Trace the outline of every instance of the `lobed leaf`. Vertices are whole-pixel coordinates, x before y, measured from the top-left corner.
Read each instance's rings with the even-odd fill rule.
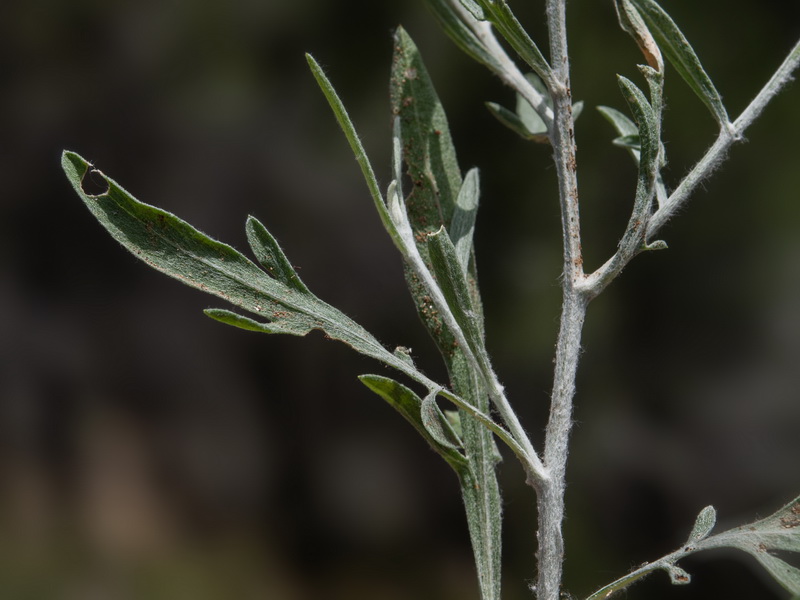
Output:
[[[256,217],[249,216],[246,223],[246,232],[248,241],[253,252],[257,259],[270,275],[292,288],[302,293],[310,293],[309,289],[304,284],[287,258],[275,239]]]
[[[800,570],[782,558],[778,552],[800,553],[800,496],[765,519],[711,536],[708,536],[716,521],[716,511],[710,506],[703,509],[698,516],[687,541],[680,549],[659,559],[644,565],[593,593],[586,600],[605,600],[656,570],[666,570],[673,584],[687,584],[690,580],[689,574],[675,564],[680,560],[694,553],[710,549],[729,548],[741,550],[753,556],[775,580],[795,597],[800,595]]]
[[[414,373],[405,363],[388,351],[369,333],[342,313],[310,293],[299,280],[272,236],[265,234],[254,219],[249,220],[249,237],[257,252],[276,276],[267,273],[233,248],[210,238],[169,212],[138,201],[115,181],[94,169],[90,163],[73,152],[63,152],[62,166],[70,182],[87,207],[111,236],[137,257],[152,267],[186,284],[221,298],[268,321],[263,323],[226,311],[211,311],[208,316],[235,326],[255,331],[304,335],[315,329],[322,330],[328,337],[345,342],[357,351],[408,373]],[[90,171],[102,177],[108,185],[107,191],[99,195],[89,195],[83,190],[82,179]]]
[[[697,550],[725,547],[735,548],[746,552],[755,558],[780,585],[793,594],[800,594],[800,569],[788,563],[775,553],[780,552],[800,553],[800,497],[798,497],[770,516],[754,523],[736,528],[705,539],[697,546]]]
[[[728,115],[720,95],[702,66],[694,50],[672,19],[660,6],[655,0],[629,0],[636,8],[652,34],[665,54],[667,59],[695,93],[708,108],[721,127],[729,127],[730,123]]]

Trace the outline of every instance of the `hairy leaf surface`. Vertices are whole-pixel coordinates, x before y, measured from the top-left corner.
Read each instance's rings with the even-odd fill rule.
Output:
[[[62,167],[75,190],[95,217],[112,236],[135,256],[154,268],[186,284],[219,297],[265,320],[261,323],[224,311],[212,311],[208,316],[233,325],[257,331],[303,335],[314,329],[322,330],[328,337],[345,342],[359,352],[406,372],[411,371],[405,363],[388,351],[366,330],[339,311],[310,293],[295,272],[272,236],[252,217],[248,222],[248,235],[260,258],[271,273],[267,273],[232,247],[212,239],[169,212],[137,200],[112,179],[95,170],[89,162],[72,152],[63,152]],[[99,195],[90,195],[83,191],[82,179],[91,169],[108,183],[108,191]]]
[[[629,0],[637,9],[669,61],[680,75],[711,112],[714,117],[722,127],[727,127],[729,123],[729,118],[721,97],[710,78],[702,66],[694,50],[670,16],[653,0]]]

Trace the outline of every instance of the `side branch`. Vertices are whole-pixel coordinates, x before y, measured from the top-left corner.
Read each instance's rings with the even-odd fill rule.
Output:
[[[715,142],[703,157],[670,196],[665,204],[652,216],[648,229],[648,239],[656,234],[661,227],[683,206],[701,181],[707,177],[724,159],[725,155],[734,142],[742,140],[744,131],[750,126],[776,94],[792,79],[792,73],[800,64],[800,40],[755,98],[734,122],[729,132],[723,129]]]
[[[800,65],[800,40],[754,99],[729,128],[722,128],[718,137],[706,153],[685,177],[671,195],[649,219],[645,243],[650,243],[659,231],[686,203],[699,184],[711,174],[723,161],[728,151],[735,142],[743,140],[743,135],[746,130],[763,111],[769,102],[792,78],[792,74]],[[593,298],[602,292],[608,284],[616,278],[636,254],[623,257],[619,251],[595,271],[587,276],[580,286],[580,290],[588,300]],[[647,248],[644,244],[641,251]]]

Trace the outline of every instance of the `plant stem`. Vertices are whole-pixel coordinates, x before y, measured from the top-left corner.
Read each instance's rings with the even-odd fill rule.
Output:
[[[556,351],[554,383],[550,409],[550,418],[547,426],[544,459],[550,478],[545,482],[539,497],[538,565],[537,598],[541,600],[558,600],[560,593],[562,566],[564,555],[562,524],[564,515],[565,477],[568,452],[569,435],[572,427],[572,412],[576,373],[579,359],[581,334],[586,312],[587,302],[577,291],[573,285],[565,285],[560,328]]]
[[[554,121],[550,134],[559,184],[559,198],[561,211],[564,263],[562,277],[563,303],[560,327],[556,350],[554,379],[549,418],[545,439],[544,464],[550,476],[539,491],[538,522],[538,573],[536,595],[539,600],[558,600],[560,595],[564,547],[562,529],[564,514],[565,477],[569,436],[572,426],[572,412],[576,373],[580,351],[581,333],[586,311],[587,301],[579,289],[584,277],[582,262],[574,133],[565,16],[565,0],[547,0],[547,16],[550,44],[550,62],[553,68],[554,82],[550,90],[553,99]]]

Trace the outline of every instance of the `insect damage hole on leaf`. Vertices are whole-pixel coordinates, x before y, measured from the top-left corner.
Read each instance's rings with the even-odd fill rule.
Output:
[[[94,197],[102,196],[108,193],[110,186],[103,173],[97,169],[90,163],[80,182],[81,188],[87,196]]]

